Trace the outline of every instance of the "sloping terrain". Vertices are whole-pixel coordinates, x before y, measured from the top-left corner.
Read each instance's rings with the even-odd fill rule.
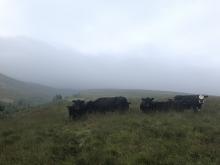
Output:
[[[65,90],[57,89],[41,85],[37,84],[19,81],[12,78],[6,76],[2,74],[0,74],[0,101],[7,102],[13,102],[17,100],[22,99],[28,100],[31,102],[37,103],[50,101],[54,95],[59,94],[67,95],[70,94],[74,94],[74,91],[69,90]]]
[[[0,121],[0,161],[2,165],[8,165],[12,164],[21,165],[37,165],[41,164],[54,165],[71,165],[69,164],[84,165],[96,164],[105,165],[135,164],[164,165],[183,165],[187,164],[192,165],[220,165],[220,98],[216,97],[209,97],[201,112],[195,113],[191,111],[179,112],[169,111],[171,112],[144,114],[140,112],[138,103],[135,101],[138,99],[129,98],[131,101],[130,111],[124,114],[112,113],[87,115],[80,119],[73,121],[69,121],[66,105],[70,103],[65,102],[57,104],[51,104],[33,108],[28,111],[20,111],[8,118]]]

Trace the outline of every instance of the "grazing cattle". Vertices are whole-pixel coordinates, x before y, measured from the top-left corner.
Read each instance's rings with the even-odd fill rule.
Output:
[[[79,100],[73,100],[75,101],[71,101],[73,102],[72,106],[69,106],[67,107],[69,112],[69,116],[72,120],[74,118],[78,118],[81,117],[85,112],[86,114],[86,106],[85,101]]]
[[[167,101],[154,101],[154,98],[149,98],[149,97],[147,98],[142,98],[142,101],[140,105],[140,108],[142,112],[146,112],[161,111],[168,111],[172,105],[173,103],[174,102],[170,99]]]
[[[121,96],[119,97],[106,97],[100,98],[94,101],[89,101],[87,104],[87,111],[90,112],[101,112],[103,113],[108,112],[121,111],[119,112],[127,111],[129,108],[129,104],[126,98]]]
[[[142,112],[146,112],[161,111],[167,111],[170,109],[174,109],[178,111],[182,111],[186,109],[193,109],[195,112],[200,111],[201,108],[205,101],[205,98],[209,97],[206,95],[178,95],[174,97],[174,100],[170,99],[167,101],[154,101],[154,98],[142,98],[142,101],[140,105],[140,108]]]
[[[112,112],[116,111],[123,112],[128,110],[129,108],[129,104],[126,98],[124,97],[102,97],[104,98],[100,98],[94,101],[88,101],[86,104],[85,102],[81,100],[77,100],[73,101],[73,105],[67,107],[69,112],[69,117],[73,119],[74,118],[80,117],[85,114],[88,113],[101,112],[103,113],[108,112]]]
[[[205,95],[178,95],[174,97],[174,108],[178,110],[191,109],[192,109],[196,112],[201,110],[203,103],[204,105],[205,99],[209,96]]]
[[[164,112],[169,111],[169,109],[171,109],[173,105],[173,101],[170,99],[167,101],[157,101],[153,102],[153,107],[154,111],[166,111]]]
[[[142,98],[142,101],[140,105],[140,108],[142,112],[149,112],[153,111],[153,102],[154,98],[150,98],[148,97],[146,98]]]

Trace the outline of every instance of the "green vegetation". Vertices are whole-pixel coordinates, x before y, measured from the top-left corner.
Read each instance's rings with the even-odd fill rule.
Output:
[[[11,117],[4,120],[0,120],[0,165],[38,165],[42,164],[51,165],[68,165],[77,164],[81,165],[88,164],[129,164],[170,165],[174,164],[181,165],[195,165],[220,165],[220,98],[216,97],[209,97],[202,111],[198,113],[193,113],[192,111],[159,113],[144,114],[140,112],[139,107],[140,98],[136,97],[129,97],[131,104],[129,112],[122,114],[117,113],[97,114],[87,115],[76,121],[69,121],[66,106],[70,103],[63,101],[59,104],[53,103],[39,106],[12,114]],[[93,96],[80,93],[80,97],[84,96],[87,98]],[[132,96],[132,92],[127,94]],[[161,98],[160,94],[157,98]]]

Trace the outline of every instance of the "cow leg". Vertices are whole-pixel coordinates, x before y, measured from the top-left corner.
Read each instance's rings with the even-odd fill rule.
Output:
[[[69,119],[72,120],[73,118],[73,111],[71,110],[69,110]]]
[[[194,106],[193,109],[194,112],[198,112],[198,107]]]
[[[71,119],[71,111],[69,109],[69,119]]]

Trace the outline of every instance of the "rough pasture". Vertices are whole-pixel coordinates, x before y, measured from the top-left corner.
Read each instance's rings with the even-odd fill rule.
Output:
[[[163,165],[174,164],[183,165],[187,164],[206,165],[220,165],[220,98],[216,97],[209,97],[201,112],[195,114],[191,111],[179,112],[172,111],[164,113],[159,112],[143,115],[139,108],[140,102],[140,98],[128,98],[131,103],[129,111],[124,114],[117,113],[95,114],[89,114],[76,121],[70,121],[68,117],[68,113],[66,109],[68,102],[64,102],[59,104],[50,104],[15,113],[11,117],[4,120],[0,120],[0,165],[12,165],[10,164],[22,165],[36,164],[59,165],[77,164],[81,165],[86,164],[148,164]]]

